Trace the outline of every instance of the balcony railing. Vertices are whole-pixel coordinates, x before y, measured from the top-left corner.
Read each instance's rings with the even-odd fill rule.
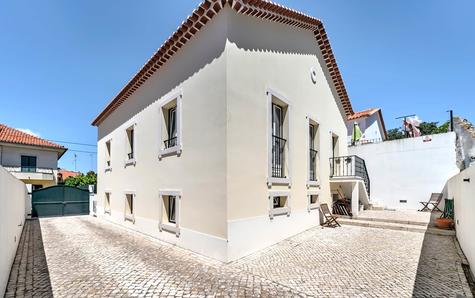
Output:
[[[30,166],[11,166],[3,165],[3,166],[7,171],[15,173],[36,173],[49,174],[53,174],[53,169],[51,168],[36,167]]]
[[[177,145],[177,137],[173,137],[169,139],[164,141],[165,149],[167,149],[173,147]]]
[[[280,137],[273,135],[272,138],[272,177],[281,178],[285,178],[285,170],[284,166],[285,162],[285,148],[286,140]]]
[[[349,156],[336,157],[330,158],[330,177],[358,177],[363,179],[368,195],[370,194],[370,180],[364,159],[361,158],[355,155]]]
[[[130,152],[129,154],[128,152],[128,159],[131,160],[134,158],[134,152]]]
[[[318,151],[313,149],[309,149],[309,177],[310,181],[316,181],[317,179],[317,174],[316,176],[317,168],[317,157]]]

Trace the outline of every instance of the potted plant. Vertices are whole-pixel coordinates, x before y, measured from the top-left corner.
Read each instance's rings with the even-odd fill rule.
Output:
[[[440,228],[441,229],[450,229],[453,227],[454,223],[454,207],[453,200],[445,199],[445,202],[444,211],[440,217],[436,219],[435,223],[436,227]]]

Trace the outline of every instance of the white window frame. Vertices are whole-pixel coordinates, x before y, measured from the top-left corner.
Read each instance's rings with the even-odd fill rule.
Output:
[[[111,172],[112,170],[112,158],[111,160],[112,154],[112,137],[104,142],[106,162],[105,164],[105,168],[104,172]],[[109,143],[109,148],[108,157],[107,155],[107,143]],[[107,161],[109,161],[109,165],[107,165]],[[108,158],[109,160],[106,159]]]
[[[269,193],[268,197],[269,201],[269,215],[270,219],[272,219],[276,216],[281,215],[285,215],[290,216],[291,210],[291,196],[290,191],[273,191]],[[287,197],[287,206],[285,207],[274,208],[273,203],[273,201],[274,197],[278,197],[280,196]]]
[[[125,191],[124,194],[124,221],[129,221],[135,224],[135,219],[136,201],[136,195],[135,191]],[[127,195],[132,195],[133,205],[133,211],[131,215],[128,215],[126,209],[127,211]]]
[[[268,159],[267,164],[268,168],[267,183],[268,186],[272,186],[274,184],[291,186],[292,160],[292,121],[291,123],[292,106],[289,100],[284,96],[273,90],[268,88],[266,92],[267,100],[267,143],[267,149]],[[288,126],[287,129],[288,133],[287,138],[287,143],[288,153],[286,157],[287,165],[287,177],[285,178],[272,177],[272,102],[273,104],[272,97],[275,97],[287,105],[287,110],[286,114]]]
[[[176,237],[180,237],[180,208],[181,204],[182,194],[181,190],[159,190],[159,228],[160,232],[165,231],[163,230],[173,233],[175,233]],[[175,196],[175,224],[169,223],[164,221],[163,214],[164,209],[163,202],[164,198],[169,196]]]
[[[320,207],[320,190],[312,190],[307,192],[307,209],[309,213],[312,210],[319,209]],[[318,196],[318,200],[317,203],[312,203],[311,201],[311,197],[312,195],[316,195]]]
[[[310,157],[308,152],[307,153],[307,184],[306,182],[307,187],[315,186],[319,187],[320,185],[321,162],[320,158],[321,148],[321,135],[320,130],[321,132],[321,126],[320,121],[318,121],[316,117],[308,115],[306,116],[307,120],[307,131],[309,128],[310,124],[315,125],[317,130],[316,131],[315,142],[318,144],[317,149],[317,155],[316,180],[311,182],[310,177],[310,170],[309,166],[310,162]],[[307,138],[307,152],[310,148],[310,141],[308,137]]]
[[[111,214],[111,200],[112,192],[109,190],[105,190],[104,193],[104,202],[103,206],[104,210],[104,214],[112,215]],[[107,204],[105,204],[107,196],[109,199],[109,206],[107,210],[106,205]]]
[[[181,89],[177,91],[166,96],[162,99],[159,107],[159,133],[158,138],[159,142],[159,160],[166,156],[174,154],[180,155],[183,149],[182,142],[182,103],[183,93]],[[164,140],[163,129],[167,129],[163,127],[165,120],[163,113],[163,108],[167,105],[176,99],[176,118],[177,142],[175,146],[168,148],[164,149]]]
[[[127,126],[124,132],[125,132],[125,152],[126,156],[124,164],[124,168],[125,167],[132,165],[136,165],[137,150],[136,152],[137,144],[137,128],[136,130],[137,124],[135,123],[132,124]],[[132,128],[134,132],[133,135],[133,146],[132,150],[134,154],[133,158],[129,159],[128,156],[128,152],[129,146],[128,141],[129,143],[128,137],[128,133],[127,131],[131,129]]]

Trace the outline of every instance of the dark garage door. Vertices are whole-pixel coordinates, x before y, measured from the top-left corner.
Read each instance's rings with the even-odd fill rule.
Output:
[[[56,216],[89,214],[89,191],[79,188],[62,185],[54,186],[40,189],[32,192],[32,215],[35,217]]]

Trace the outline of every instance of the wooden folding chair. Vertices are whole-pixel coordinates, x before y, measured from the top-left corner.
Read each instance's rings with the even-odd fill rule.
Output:
[[[432,212],[436,211],[443,212],[438,206],[439,205],[443,195],[442,193],[432,193],[430,199],[426,202],[420,202],[423,206],[423,208],[417,211],[423,211],[421,212],[428,211]]]
[[[325,203],[321,204],[320,205],[320,209],[325,219],[325,221],[322,225],[322,226],[331,227],[336,227],[336,226],[340,227],[340,225],[337,221],[337,216],[335,216],[331,213],[327,204]]]

